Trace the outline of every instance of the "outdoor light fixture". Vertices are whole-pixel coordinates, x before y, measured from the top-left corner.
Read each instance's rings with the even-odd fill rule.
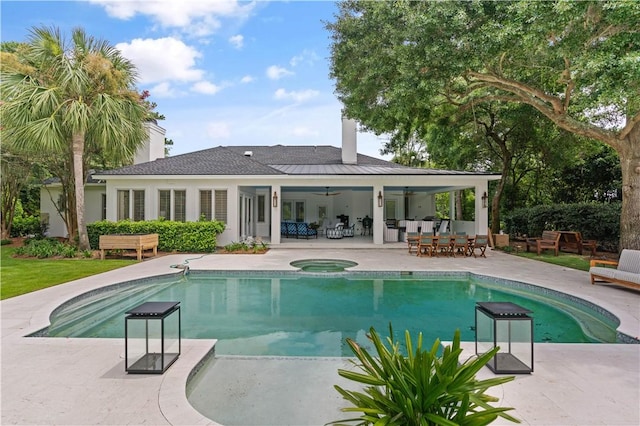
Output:
[[[380,190],[379,193],[377,197],[378,201],[378,207],[382,207],[383,205],[383,196]]]
[[[529,315],[533,312],[523,307],[510,302],[476,302],[475,330],[476,334],[475,342],[477,356],[499,347],[497,352],[486,365],[489,369],[498,374],[528,374],[533,372],[534,351],[533,318]]]
[[[278,192],[274,191],[272,199],[272,205],[273,207],[277,207],[278,205],[278,198],[277,193]]]
[[[486,190],[481,197],[482,202],[482,206],[483,208],[487,208],[487,204],[488,196]]]
[[[125,369],[126,373],[151,374],[162,374],[174,363],[181,353],[181,323],[179,302],[146,302],[126,312],[125,323]]]

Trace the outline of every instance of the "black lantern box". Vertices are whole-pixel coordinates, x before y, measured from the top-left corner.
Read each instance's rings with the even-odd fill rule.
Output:
[[[495,373],[502,374],[525,374],[533,372],[533,321],[529,314],[533,312],[511,302],[477,302],[476,307],[475,323],[476,331],[476,354],[483,354],[497,347],[501,349],[493,356],[486,366]]]
[[[180,354],[181,349],[180,312],[179,302],[146,302],[127,312],[125,319],[125,369],[128,373],[151,374],[162,374],[176,361]]]

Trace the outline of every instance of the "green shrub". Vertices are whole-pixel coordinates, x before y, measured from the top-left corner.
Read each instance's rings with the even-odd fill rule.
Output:
[[[498,400],[485,393],[488,388],[513,380],[513,376],[497,377],[480,381],[475,378],[476,373],[493,357],[499,348],[494,349],[479,357],[460,362],[460,331],[455,332],[452,346],[446,346],[439,357],[440,340],[436,340],[430,350],[422,350],[422,333],[418,335],[415,350],[409,331],[405,331],[406,357],[401,353],[399,343],[394,341],[391,326],[386,346],[374,328],[370,329],[370,337],[377,353],[376,359],[351,339],[346,340],[359,362],[353,362],[363,373],[339,369],[339,375],[355,382],[366,385],[363,392],[345,390],[339,386],[333,386],[353,407],[342,408],[346,412],[362,412],[358,418],[336,421],[330,424],[340,424],[344,422],[353,422],[364,425],[487,425],[499,416],[514,422],[519,421],[505,413],[512,408],[493,407],[488,403]]]
[[[516,209],[504,216],[507,232],[512,236],[540,236],[544,230],[568,230],[581,232],[584,239],[592,239],[597,241],[599,246],[614,252],[618,251],[621,207],[621,203],[575,203],[571,204],[542,205],[529,208]]]
[[[45,239],[34,239],[26,240],[24,246],[15,249],[15,255],[43,258],[48,258],[58,256],[69,258],[74,258],[78,253],[77,248],[68,244],[64,244],[54,239],[49,238]]]
[[[244,241],[238,242],[233,242],[228,244],[224,246],[225,251],[230,252],[250,252],[257,253],[266,249],[268,246],[265,242],[251,238]]]
[[[38,236],[42,236],[42,227],[39,216],[16,216],[13,220],[11,230],[11,236],[15,237],[33,235]]]
[[[224,231],[225,224],[217,221],[197,222],[176,222],[163,220],[143,221],[137,222],[126,220],[117,222],[107,221],[95,222],[87,226],[90,244],[92,248],[99,249],[99,235],[120,234],[144,234],[157,233],[159,237],[158,250],[167,251],[206,253],[215,251],[216,247],[217,235]]]

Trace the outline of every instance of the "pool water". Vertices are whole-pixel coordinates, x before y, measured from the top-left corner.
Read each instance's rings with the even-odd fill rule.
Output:
[[[573,343],[616,341],[615,323],[608,318],[562,300],[523,291],[466,275],[459,277],[363,276],[359,274],[283,274],[278,276],[201,274],[192,274],[178,278],[150,280],[120,285],[65,305],[55,311],[46,335],[60,337],[124,338],[124,313],[145,301],[180,301],[183,338],[217,338],[216,353],[224,355],[313,356],[352,356],[344,340],[349,337],[368,347],[367,331],[373,326],[383,336],[388,335],[389,323],[393,326],[397,339],[402,340],[405,328],[415,335],[422,331],[426,343],[437,339],[451,340],[456,329],[460,329],[462,341],[474,341],[475,303],[481,301],[509,301],[533,311],[535,341]]]

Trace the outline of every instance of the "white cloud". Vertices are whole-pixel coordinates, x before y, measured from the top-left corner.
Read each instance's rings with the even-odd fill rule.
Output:
[[[286,69],[278,66],[277,65],[273,65],[269,67],[268,67],[266,71],[266,74],[268,78],[273,80],[277,80],[285,76],[294,74],[293,72]]]
[[[254,81],[254,79],[251,75],[247,75],[243,77],[242,76],[241,83],[247,84],[245,83],[250,83]]]
[[[207,126],[207,136],[210,138],[215,140],[220,139],[227,139],[231,136],[231,132],[229,124],[225,122],[210,122]]]
[[[217,93],[222,90],[222,86],[219,86],[207,81],[201,81],[194,84],[190,89],[195,92],[209,95],[213,95]]]
[[[171,86],[168,82],[164,82],[159,84],[148,90],[153,97],[164,98],[173,98],[178,96],[178,94]]]
[[[319,91],[310,89],[305,90],[301,91],[292,91],[288,92],[284,89],[280,88],[281,89],[277,89],[273,97],[278,100],[292,100],[295,102],[302,102],[317,96],[319,95]]]
[[[201,55],[197,50],[172,37],[166,37],[158,39],[135,39],[128,43],[119,43],[115,47],[121,51],[123,55],[135,64],[139,72],[140,82],[149,84],[168,80],[189,81],[196,81],[202,79],[204,71],[195,67],[196,61]]]
[[[162,27],[169,28],[179,28],[186,32],[202,36],[212,33],[221,26],[220,18],[230,18],[245,19],[249,17],[255,6],[256,2],[241,2],[234,0],[184,0],[180,1],[170,0],[130,0],[124,1],[102,0],[89,0],[93,3],[101,5],[110,16],[124,20],[130,19],[139,14],[148,16]]]
[[[243,47],[244,43],[244,37],[241,35],[235,35],[231,37],[230,37],[228,41],[233,47],[237,49],[241,49]]]
[[[302,53],[299,55],[292,57],[290,61],[290,66],[295,67],[305,62],[308,65],[313,65],[319,58],[315,51],[304,49]]]

